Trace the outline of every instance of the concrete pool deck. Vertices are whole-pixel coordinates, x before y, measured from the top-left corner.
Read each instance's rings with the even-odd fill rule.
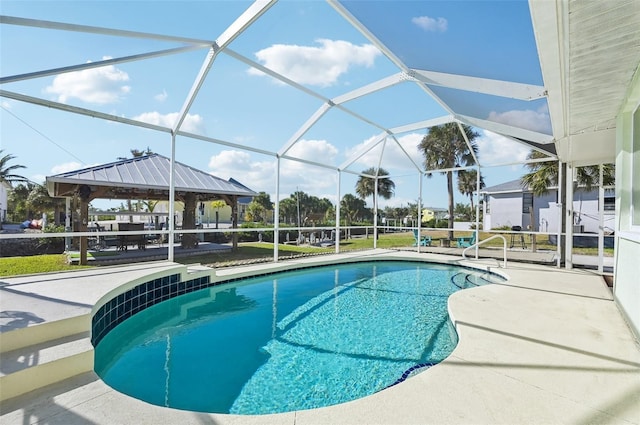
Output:
[[[399,384],[362,399],[331,407],[272,415],[246,416],[195,413],[153,406],[112,390],[92,372],[83,373],[61,382],[5,401],[1,406],[0,424],[46,423],[51,424],[333,424],[484,424],[605,423],[640,424],[640,349],[614,302],[610,290],[598,274],[583,270],[567,271],[545,266],[509,262],[507,269],[490,268],[509,276],[509,281],[461,291],[449,297],[449,311],[460,337],[459,345],[445,361]],[[68,317],[86,315],[102,295],[134,278],[157,271],[186,266],[167,262],[155,262],[54,274],[0,279],[0,310],[13,312],[2,316],[3,332],[62,320]],[[373,250],[362,252],[314,257],[215,270],[220,277],[250,274],[255,271],[274,270],[302,263],[333,263],[339,258],[361,259],[380,258],[429,260],[469,265],[458,257],[421,253]]]

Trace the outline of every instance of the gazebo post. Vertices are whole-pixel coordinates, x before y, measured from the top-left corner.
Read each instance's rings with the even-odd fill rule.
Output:
[[[232,228],[237,230],[238,218],[238,196],[232,196],[231,198],[232,202],[231,206],[232,210],[232,218],[231,216],[232,224]],[[233,232],[232,239],[232,247],[233,251],[236,251],[238,247],[238,236],[237,232]]]
[[[80,221],[79,232],[86,232],[88,227],[87,228],[88,220],[88,208],[89,202],[85,200],[81,199],[80,202]],[[88,244],[88,240],[87,236],[80,236],[80,242],[79,246],[80,252],[80,265],[87,265],[88,262],[87,257]]]
[[[187,192],[184,196],[183,224],[182,229],[196,229],[196,215],[197,197],[195,193]],[[182,248],[189,249],[197,246],[197,235],[193,233],[186,233],[182,235],[181,244]]]

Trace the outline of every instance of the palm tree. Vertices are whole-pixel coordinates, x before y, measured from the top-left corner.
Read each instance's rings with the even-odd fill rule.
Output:
[[[464,195],[469,196],[471,205],[472,215],[476,213],[475,212],[473,197],[473,193],[477,190],[477,170],[462,170],[458,172],[458,190]],[[482,174],[480,174],[480,183],[479,187],[480,189],[485,187],[485,185]]]
[[[457,123],[448,123],[440,126],[431,127],[428,134],[421,141],[419,147],[422,151],[424,156],[426,169],[430,170],[447,169],[471,165],[474,163],[473,155],[477,153],[478,148],[474,141],[479,135],[470,126],[462,125],[463,130],[470,144],[467,144],[464,137],[459,128]],[[453,171],[445,171],[447,178],[447,186],[449,198],[448,208],[449,216],[449,229],[453,229],[454,213]],[[453,230],[449,230],[449,239],[453,239]]]
[[[385,169],[372,167],[363,171],[362,174],[378,176],[377,183],[378,195],[385,199],[389,199],[394,195],[395,183],[387,177],[379,177],[390,175]],[[356,184],[356,193],[362,200],[375,193],[375,186],[374,179],[364,176],[360,176]]]
[[[373,210],[377,215],[377,200],[375,196],[376,190],[376,181],[377,183],[377,195],[385,199],[389,199],[394,195],[395,184],[389,177],[380,177],[390,175],[387,171],[381,168],[370,167],[361,173],[378,177],[374,179],[361,175],[358,179],[355,189],[356,193],[361,199],[366,199],[369,195],[374,195],[373,200]]]
[[[27,168],[23,165],[16,164],[14,165],[8,165],[10,160],[15,159],[15,156],[8,154],[1,156],[4,150],[0,149],[0,182],[6,182],[10,183],[15,182],[26,182],[29,180],[25,177],[17,174],[13,174],[15,170],[23,168]]]
[[[525,166],[531,171],[522,177],[523,186],[528,188],[536,195],[543,195],[549,192],[551,186],[557,185],[558,181],[558,161],[542,162],[529,163]],[[593,187],[599,183],[599,166],[591,166],[579,167],[576,171],[576,184],[585,188],[589,192]],[[603,164],[603,186],[610,186],[615,184],[615,168],[613,164]],[[527,160],[548,158],[548,156],[540,152],[532,150],[527,156]]]

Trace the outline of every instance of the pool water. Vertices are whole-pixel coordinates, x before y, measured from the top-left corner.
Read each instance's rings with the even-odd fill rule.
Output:
[[[456,267],[416,262],[371,262],[321,267],[252,278],[179,296],[141,311],[117,326],[102,339],[95,350],[95,370],[107,384],[120,391],[153,404],[194,411],[243,414],[266,414],[321,407],[349,401],[374,393],[398,382],[406,372],[420,365],[440,362],[452,352],[458,340],[447,316],[447,297],[461,288],[487,283],[496,277]]]

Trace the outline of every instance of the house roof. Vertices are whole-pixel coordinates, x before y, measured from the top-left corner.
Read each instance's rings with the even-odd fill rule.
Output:
[[[522,179],[517,179],[510,181],[506,182],[496,185],[490,187],[486,187],[481,190],[480,193],[487,193],[491,194],[496,193],[509,193],[522,192],[528,189],[523,182]],[[614,196],[615,192],[614,188],[605,188],[605,196]],[[548,187],[549,191],[553,191],[557,189],[557,187],[555,184]],[[584,186],[579,186],[576,190],[580,189],[584,189]]]
[[[170,186],[169,178],[171,169],[171,159],[158,154],[152,154],[63,173],[47,177],[46,183],[50,196],[68,196],[77,192],[80,185],[88,185],[97,195],[92,198],[99,197],[117,199],[125,199],[137,196],[141,197],[167,199],[166,193]],[[176,192],[189,193],[197,193],[202,197],[209,199],[214,199],[220,195],[243,196],[254,196],[255,192],[243,185],[230,181],[225,180],[181,163],[175,161],[175,186]]]
[[[253,200],[253,196],[244,196],[246,197],[242,197],[238,198],[238,203],[241,204],[248,204]],[[230,178],[229,181],[233,184],[237,185],[244,188],[248,190],[251,190],[243,184],[233,178]]]
[[[520,192],[524,191],[524,184],[521,179],[518,179],[506,182],[496,185],[490,187],[486,187],[481,190],[481,193],[503,193]]]

